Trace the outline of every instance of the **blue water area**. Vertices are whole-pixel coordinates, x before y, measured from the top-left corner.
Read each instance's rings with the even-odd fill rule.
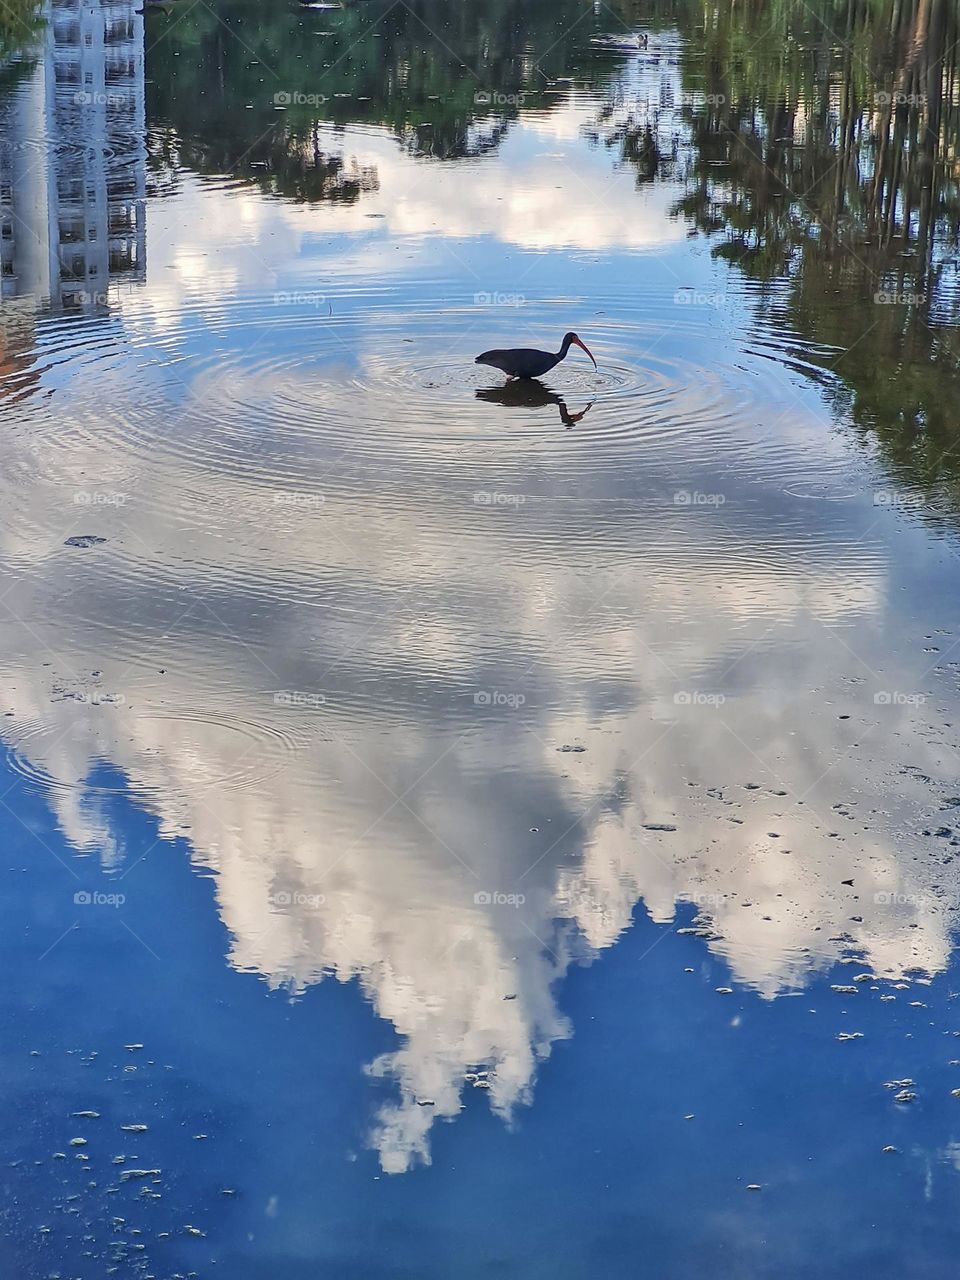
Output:
[[[206,1275],[294,1280],[311,1276],[692,1276],[701,1274],[775,1276],[816,1275],[946,1276],[960,1239],[952,1218],[960,1150],[949,1092],[960,1080],[960,1020],[949,971],[882,1004],[868,982],[853,996],[833,992],[857,966],[835,965],[795,995],[771,1001],[743,989],[724,994],[730,971],[705,955],[702,939],[675,931],[690,924],[687,911],[670,927],[652,923],[641,907],[617,947],[570,971],[557,997],[575,1029],[540,1070],[535,1104],[504,1126],[474,1090],[456,1124],[436,1127],[432,1165],[399,1178],[383,1174],[364,1137],[378,1091],[361,1067],[396,1040],[353,984],[328,979],[294,997],[224,963],[230,940],[217,915],[211,879],[191,871],[184,842],[158,839],[156,824],[125,797],[119,776],[96,779],[115,788],[109,807],[123,838],[129,869],[109,876],[70,852],[38,791],[5,768],[3,775],[2,1083],[8,1111],[2,1261],[9,1276]],[[884,1082],[913,1078],[915,1099],[898,1104]]]

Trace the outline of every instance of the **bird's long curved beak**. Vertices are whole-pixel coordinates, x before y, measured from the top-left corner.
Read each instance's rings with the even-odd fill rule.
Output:
[[[595,369],[599,369],[597,363],[592,353],[586,345],[578,337],[574,337],[573,342],[579,347],[585,351],[585,352],[590,358],[594,364]]]

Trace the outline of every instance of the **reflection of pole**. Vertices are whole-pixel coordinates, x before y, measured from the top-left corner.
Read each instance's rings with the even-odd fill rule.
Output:
[[[49,98],[48,83],[51,70],[46,59],[41,58],[29,80],[17,89],[11,107],[9,140],[12,258],[12,291],[18,296],[30,295],[45,299],[51,296],[59,277],[51,189],[55,190],[55,177],[49,133]],[[35,145],[24,146],[28,139]]]

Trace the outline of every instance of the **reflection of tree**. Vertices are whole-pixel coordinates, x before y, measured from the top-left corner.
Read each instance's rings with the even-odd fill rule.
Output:
[[[151,159],[154,189],[158,191],[175,180],[175,175],[181,166],[201,173],[232,174],[256,182],[265,192],[304,202],[328,201],[352,203],[364,192],[379,189],[376,167],[348,163],[341,155],[331,154],[321,149],[316,127],[306,136],[279,126],[254,142],[239,160],[227,140],[181,136],[171,129],[159,129],[154,132]]]
[[[781,325],[810,342],[807,360],[819,361],[830,393],[858,429],[878,442],[899,483],[950,491],[960,509],[960,368],[960,283],[956,262],[960,229],[960,112],[957,69],[958,16],[952,0],[878,0],[871,4],[833,0],[779,0],[773,3],[710,2],[689,36],[681,67],[685,96],[677,114],[686,132],[685,192],[676,209],[714,239],[714,250],[763,287],[759,296],[776,307]],[[649,148],[637,155],[642,123],[633,120],[615,136],[622,156],[643,178],[652,176]],[[815,354],[824,346],[843,352],[839,358]]]
[[[0,6],[0,77],[6,73],[6,61],[13,55],[30,46],[36,33],[41,28],[40,7],[40,0],[5,0]]]
[[[486,0],[484,4],[450,5],[441,0],[419,0],[389,8],[383,0],[331,10],[261,5],[258,0],[231,0],[230,4],[194,6],[166,30],[167,18],[151,13],[148,116],[173,127],[182,141],[184,159],[204,169],[253,176],[251,157],[266,161],[277,190],[290,178],[300,198],[314,198],[298,163],[291,174],[278,173],[283,151],[292,149],[309,159],[315,124],[373,124],[390,129],[405,147],[421,155],[451,160],[494,149],[523,108],[549,106],[563,98],[562,79],[600,55],[590,47],[589,35],[610,25],[610,14],[584,16],[583,0]],[[329,192],[322,179],[311,179],[322,197]],[[287,95],[279,112],[273,98],[276,93]]]

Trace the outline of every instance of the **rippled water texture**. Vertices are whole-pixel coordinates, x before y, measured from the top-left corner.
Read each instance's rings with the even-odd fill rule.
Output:
[[[954,994],[958,843],[957,375],[955,17],[942,0],[896,6],[521,3],[284,5],[48,1],[1,17],[0,144],[0,597],[2,1077],[7,1108],[0,1256],[10,1276],[450,1277],[805,1276],[947,1277],[956,1259],[960,1030]],[[568,329],[587,341],[540,381],[511,382],[473,357],[496,346],[557,347]]]

